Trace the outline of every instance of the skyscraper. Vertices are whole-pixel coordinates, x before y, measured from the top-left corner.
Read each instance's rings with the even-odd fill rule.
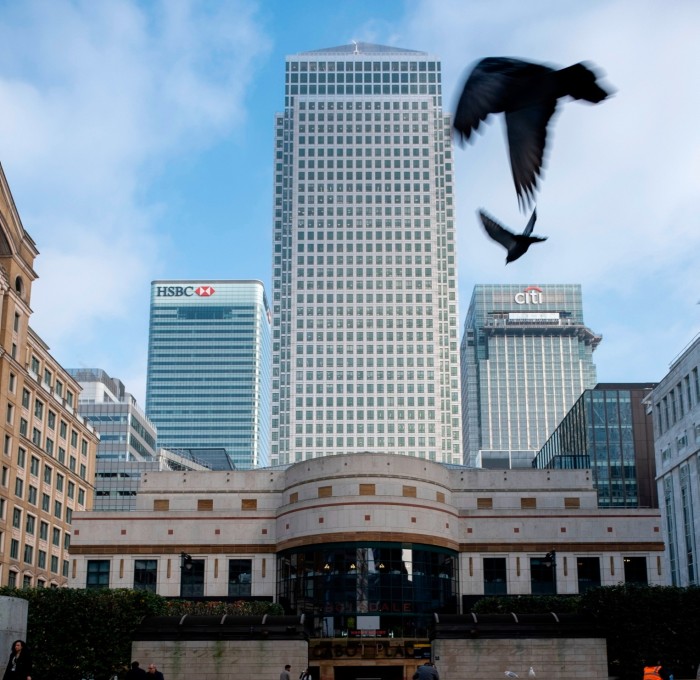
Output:
[[[276,116],[273,282],[273,370],[272,463],[288,463],[331,454],[374,451],[416,456],[447,463],[461,462],[457,284],[450,119],[442,110],[440,61],[426,53],[363,43],[357,43],[287,56],[284,111]]]
[[[602,338],[584,325],[580,285],[476,285],[467,314],[461,346],[462,398],[465,451],[465,463],[472,466],[498,468],[529,467],[534,456],[585,389],[594,387],[597,373],[591,355]]]
[[[146,413],[158,429],[158,446],[173,449],[213,449],[223,446],[233,466],[242,469],[267,465],[269,461],[270,429],[270,331],[269,310],[263,286],[259,281],[153,281],[151,291]]]

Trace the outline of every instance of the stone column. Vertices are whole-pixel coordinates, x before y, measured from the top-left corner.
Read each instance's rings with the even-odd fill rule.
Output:
[[[27,640],[28,601],[20,598],[0,596],[0,663],[4,665],[9,657],[12,643],[18,639]]]

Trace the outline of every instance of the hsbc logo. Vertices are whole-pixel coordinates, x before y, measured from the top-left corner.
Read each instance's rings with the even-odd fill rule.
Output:
[[[525,304],[540,304],[544,303],[543,292],[541,288],[534,286],[529,286],[521,292],[515,294],[514,299],[515,303],[520,305]]]
[[[155,294],[158,297],[191,297],[193,294],[201,297],[207,297],[211,296],[215,293],[215,289],[211,286],[206,285],[195,288],[192,286],[157,286]]]

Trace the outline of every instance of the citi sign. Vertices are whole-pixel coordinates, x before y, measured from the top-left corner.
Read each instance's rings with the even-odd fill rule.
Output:
[[[522,291],[515,294],[514,301],[518,304],[542,304],[544,301],[543,291],[541,288],[534,286],[529,286]]]
[[[211,286],[199,286],[195,288],[194,286],[157,286],[155,294],[158,297],[191,297],[193,294],[201,297],[209,297],[215,293],[215,289]]]

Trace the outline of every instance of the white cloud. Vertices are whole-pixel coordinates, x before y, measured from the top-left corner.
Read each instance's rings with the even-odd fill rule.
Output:
[[[495,118],[471,146],[455,148],[461,307],[465,312],[474,283],[583,283],[586,321],[605,337],[596,354],[600,380],[659,380],[672,359],[699,329],[697,255],[700,250],[700,194],[696,188],[700,170],[700,139],[695,118],[700,102],[696,70],[700,57],[700,43],[692,37],[700,21],[700,5],[691,1],[674,4],[674,11],[649,0],[567,4],[554,1],[499,3],[497,12],[492,2],[428,1],[407,5],[408,14],[401,33],[402,43],[436,53],[443,60],[445,106],[452,108],[466,68],[484,56],[513,56],[562,65],[588,60],[597,64],[617,91],[614,97],[596,106],[570,101],[563,102],[549,138],[549,155],[538,199],[538,234],[550,236],[545,244],[534,246],[523,259],[505,268],[503,249],[486,238],[474,215],[481,205],[513,228],[522,229],[528,218],[518,212],[500,120]]]
[[[160,209],[146,199],[148,183],[168,163],[216,142],[246,121],[245,96],[259,59],[269,50],[269,41],[256,19],[256,3],[243,0],[215,5],[179,0],[139,3],[122,0],[59,0],[49,3],[32,0],[4,7],[0,35],[0,145],[2,161],[24,223],[42,252],[36,266],[41,278],[33,291],[34,325],[59,358],[76,356],[75,346],[87,347],[106,323],[126,322],[139,298],[141,314],[148,314],[143,299],[149,280],[157,276],[170,243],[158,220]]]

